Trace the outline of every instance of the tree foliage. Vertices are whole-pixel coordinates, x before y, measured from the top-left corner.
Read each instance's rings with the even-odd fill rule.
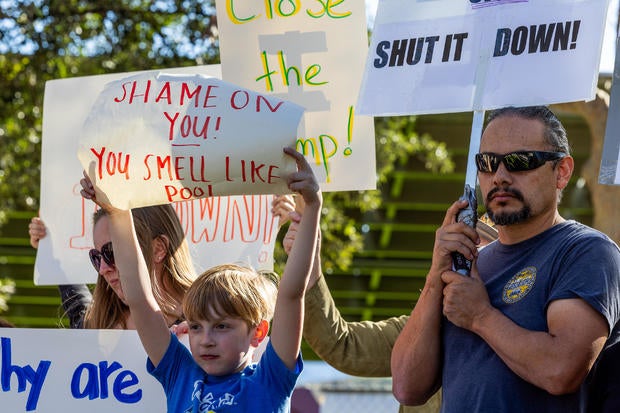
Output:
[[[434,172],[443,173],[453,172],[454,166],[445,144],[434,140],[428,135],[420,135],[415,131],[415,116],[375,118],[377,190],[340,192],[324,192],[324,208],[321,220],[322,242],[321,258],[324,272],[329,273],[338,268],[345,271],[351,264],[354,254],[363,248],[363,235],[359,218],[366,212],[379,209],[387,196],[381,189],[395,168],[404,167],[413,156],[424,162],[426,168]],[[285,262],[285,256],[280,247],[276,245],[276,262]]]
[[[26,0],[8,1],[0,0],[0,73],[3,81],[0,93],[0,211],[23,210],[37,211],[39,206],[40,162],[43,103],[45,81],[68,77],[217,63],[219,59],[219,50],[214,1],[178,0],[147,1],[143,0]],[[355,217],[348,212],[378,208],[383,200],[381,191],[326,193],[322,224],[324,263],[327,271],[333,267],[348,268],[355,252],[361,250],[363,237]],[[380,186],[395,166],[405,163],[410,156],[421,156],[431,169],[451,168],[445,148],[426,136],[417,136],[414,117],[376,119],[377,153],[377,178]],[[278,257],[283,258],[280,248]]]
[[[15,291],[15,283],[12,279],[2,278],[0,281],[0,312],[6,311],[8,308],[7,302],[9,298]]]
[[[0,94],[0,211],[21,210],[37,210],[39,199],[41,138],[44,89],[46,81],[59,78],[214,63],[218,61],[218,48],[213,1],[140,1],[19,0],[15,1],[0,1],[0,76],[3,80]]]

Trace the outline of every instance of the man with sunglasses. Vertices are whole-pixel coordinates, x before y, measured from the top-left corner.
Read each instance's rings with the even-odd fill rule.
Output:
[[[419,300],[395,345],[392,355],[393,388],[396,397],[404,404],[421,404],[442,386],[442,412],[575,412],[585,409],[590,371],[601,353],[618,341],[616,324],[620,316],[620,252],[616,244],[603,234],[579,223],[562,218],[558,211],[562,191],[569,183],[574,166],[564,128],[548,107],[502,108],[490,114],[476,159],[480,189],[488,215],[498,228],[499,239],[479,252],[476,248],[478,240],[475,230],[456,220],[459,209],[467,207],[467,201],[456,202],[448,211],[442,226],[437,232],[432,265]],[[473,260],[471,276],[466,277],[451,270],[451,254],[456,251]]]

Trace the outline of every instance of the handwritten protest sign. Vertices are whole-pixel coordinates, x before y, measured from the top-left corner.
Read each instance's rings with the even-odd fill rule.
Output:
[[[111,412],[166,413],[166,398],[161,384],[146,371],[147,356],[135,330],[44,329],[0,328],[0,391],[1,411],[13,413],[26,412],[48,413],[71,412],[107,413]],[[252,362],[258,362],[270,341],[268,336],[256,349],[252,357]],[[189,337],[183,334],[178,340],[189,349]]]
[[[282,147],[294,145],[294,138],[303,110],[300,106],[272,97],[264,96],[212,77],[143,73],[109,83],[100,95],[93,107],[82,131],[78,156],[98,192],[98,196],[123,209],[223,195],[287,193],[286,175],[296,170],[294,161],[282,152]]]
[[[378,115],[441,113],[491,109],[509,105],[522,106],[592,99],[595,93],[608,0],[530,0],[526,1],[504,0],[437,0],[431,1],[383,0],[379,4],[358,105],[358,113]]]
[[[79,180],[82,175],[82,166],[75,155],[78,151],[81,128],[93,105],[106,84],[132,75],[128,73],[113,74],[53,80],[46,83],[43,112],[43,122],[41,174],[41,202],[40,215],[47,226],[47,236],[40,241],[35,264],[34,280],[37,285],[49,285],[79,283],[95,283],[97,275],[88,258],[88,249],[92,248],[92,215],[96,208],[92,202],[84,200],[79,193]],[[278,223],[271,213],[272,195],[250,195],[246,196],[228,196],[180,202],[174,204],[186,234],[195,267],[198,273],[214,265],[229,262],[245,262],[256,268],[266,270],[273,269],[273,250],[277,235]],[[220,76],[219,65],[166,69],[170,73]]]
[[[358,115],[355,105],[362,77],[368,42],[364,1],[357,0],[320,1],[312,0],[284,1],[244,1],[216,0],[220,39],[220,55],[223,79],[259,92],[289,100],[305,107],[306,111],[297,133],[297,149],[306,154],[311,163],[324,191],[376,189],[376,180],[374,124],[372,118]]]
[[[61,411],[87,411],[91,413],[126,412],[164,413],[166,409],[165,395],[161,386],[146,370],[146,355],[135,331],[0,328],[0,398],[3,412],[22,412],[55,413]]]

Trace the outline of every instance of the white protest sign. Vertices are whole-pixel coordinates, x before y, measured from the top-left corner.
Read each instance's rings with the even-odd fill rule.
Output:
[[[361,82],[368,45],[365,6],[362,0],[319,1],[313,0],[281,1],[244,1],[216,0],[220,41],[220,55],[223,79],[259,92],[289,100],[303,106],[307,110],[297,132],[297,149],[305,154],[311,163],[324,191],[376,189],[376,181],[374,119],[357,115],[355,104]]]
[[[0,399],[2,403],[2,411],[14,413],[21,412],[56,413],[60,411],[86,411],[90,413],[127,412],[162,413],[166,412],[166,399],[162,386],[146,370],[147,357],[135,331],[109,330],[32,329],[12,328],[0,328]]]
[[[95,283],[97,275],[88,258],[88,251],[92,246],[92,216],[96,205],[81,198],[79,182],[83,169],[75,155],[78,150],[81,128],[99,94],[109,82],[128,77],[128,73],[113,74],[53,80],[46,83],[43,112],[43,132],[42,136],[40,214],[47,227],[47,236],[40,241],[35,264],[34,282],[38,285],[49,285],[79,283]],[[186,234],[195,267],[198,273],[214,265],[229,262],[245,262],[258,269],[273,270],[273,249],[275,245],[278,227],[277,220],[271,214],[272,195],[218,197],[174,203],[175,207]],[[220,65],[168,69],[169,73],[219,75]]]
[[[620,78],[620,52],[620,35],[616,40],[616,51],[609,105],[607,120],[598,181],[600,184],[615,185],[620,185],[620,118],[617,114],[620,109],[620,84],[617,82]]]
[[[295,161],[282,152],[282,147],[294,145],[294,138],[303,110],[300,106],[269,96],[264,96],[213,77],[180,75],[160,73],[142,73],[109,83],[100,94],[84,124],[78,156],[98,192],[98,197],[107,198],[112,205],[124,209],[224,195],[288,193],[285,176],[296,170]]]
[[[608,0],[469,0],[384,0],[379,3],[358,104],[358,114],[391,115],[460,112],[492,109],[508,105],[521,106],[593,99],[596,88]]]

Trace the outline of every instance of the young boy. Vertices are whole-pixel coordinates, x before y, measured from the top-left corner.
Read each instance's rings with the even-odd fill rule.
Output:
[[[289,190],[301,194],[306,205],[295,244],[290,253],[279,286],[274,310],[273,299],[276,289],[274,283],[249,269],[234,265],[221,265],[206,271],[194,283],[184,298],[184,312],[189,324],[189,337],[191,353],[171,334],[151,291],[148,271],[138,245],[130,211],[117,210],[108,205],[99,205],[110,210],[112,243],[126,301],[132,312],[139,336],[148,356],[147,368],[162,384],[166,393],[168,412],[289,412],[290,397],[303,366],[300,353],[303,318],[303,300],[316,249],[322,199],[315,176],[303,155],[290,148],[285,148],[284,152],[296,160],[298,171],[287,177]],[[269,318],[273,313],[270,340],[258,364],[251,364],[252,354],[269,332]],[[92,183],[86,178],[81,180],[83,196],[96,201]]]

